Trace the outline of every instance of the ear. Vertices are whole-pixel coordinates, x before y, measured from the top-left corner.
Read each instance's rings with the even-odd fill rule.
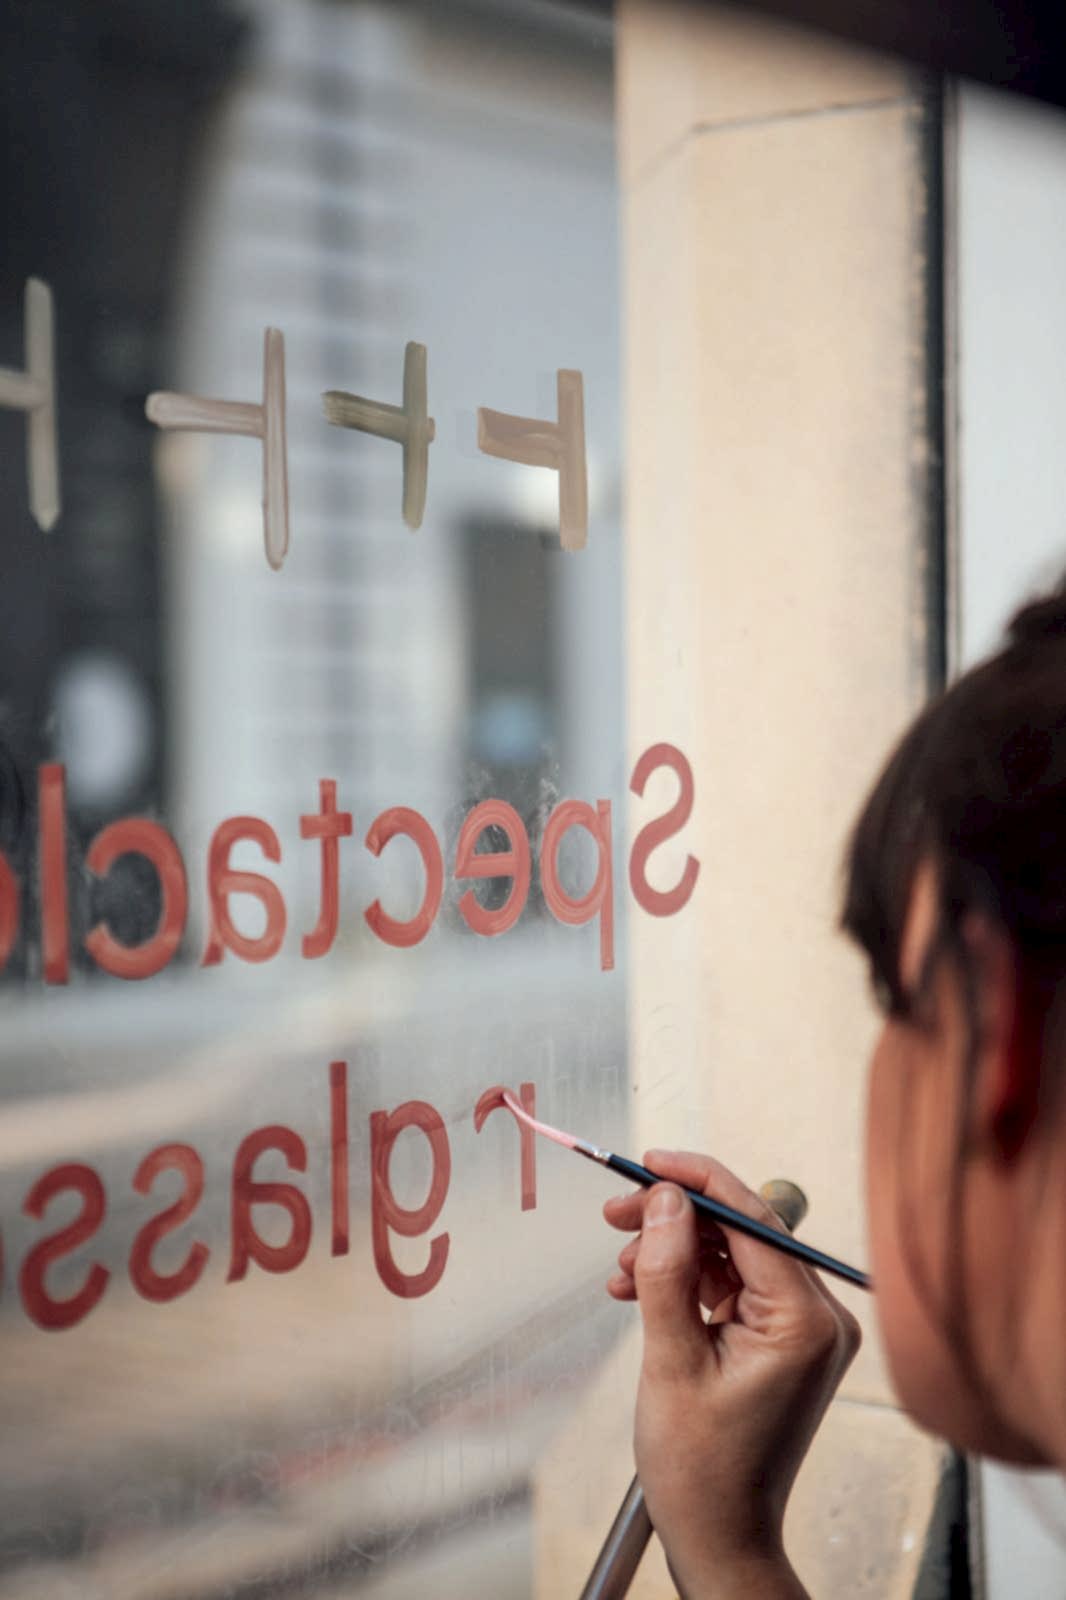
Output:
[[[1018,1157],[1037,1118],[1042,1060],[1042,1016],[1035,993],[1008,934],[986,917],[974,912],[963,921],[961,932],[976,978],[977,1028],[977,1061],[971,1109],[973,1135],[977,1145],[991,1151],[997,1159],[1009,1165]]]

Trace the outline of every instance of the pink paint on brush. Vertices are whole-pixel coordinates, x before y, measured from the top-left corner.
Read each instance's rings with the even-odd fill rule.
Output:
[[[536,1105],[534,1084],[525,1082],[520,1085],[516,1103],[520,1105],[520,1118],[518,1128],[521,1151],[522,1210],[534,1209],[536,1205],[536,1126],[533,1114]],[[475,1131],[480,1132],[489,1114],[498,1109],[512,1109],[505,1097],[515,1098],[504,1085],[495,1085],[481,1094],[474,1111]]]
[[[585,1142],[568,1133],[536,1119],[526,1111],[511,1091],[505,1089],[500,1092],[500,1099],[521,1123],[531,1128],[537,1133],[571,1150],[581,1150]]]

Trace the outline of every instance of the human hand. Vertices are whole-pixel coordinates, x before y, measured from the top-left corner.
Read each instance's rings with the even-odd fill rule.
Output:
[[[607,1201],[603,1212],[611,1226],[639,1234],[623,1248],[608,1290],[618,1300],[638,1299],[644,1326],[644,1354],[637,1403],[635,1442],[637,1470],[653,1524],[663,1541],[672,1570],[685,1597],[803,1595],[784,1557],[781,1532],[787,1496],[814,1432],[861,1339],[858,1324],[810,1268],[737,1231],[699,1224],[692,1204],[676,1185],[683,1184],[783,1230],[775,1213],[726,1168],[709,1157],[682,1152],[650,1151],[644,1163],[670,1182]]]

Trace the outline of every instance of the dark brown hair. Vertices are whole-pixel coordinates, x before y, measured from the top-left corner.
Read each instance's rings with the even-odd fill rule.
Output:
[[[876,997],[886,1013],[921,1023],[935,965],[945,956],[954,961],[961,983],[968,1032],[963,1089],[955,1114],[953,1174],[945,1200],[949,1230],[960,1212],[979,1044],[979,977],[960,929],[969,911],[984,912],[1012,941],[1033,1077],[1013,1125],[1002,1136],[1017,1149],[1066,1082],[1066,573],[1056,588],[1016,611],[999,652],[963,675],[928,704],[892,752],[853,829],[845,856],[841,926],[868,955]],[[932,1282],[915,1241],[920,1230],[902,1185],[900,1231],[915,1288],[941,1319],[965,1379],[986,1404],[994,1406],[993,1384],[978,1369],[970,1341],[968,1291],[960,1250],[951,1254],[945,1283]],[[935,867],[939,919],[915,993],[904,994],[899,968],[902,933],[916,871],[925,859]],[[908,1160],[905,1129],[897,1160]]]
[[[961,920],[970,909],[983,911],[1008,933],[1023,965],[1051,1001],[1057,980],[1066,973],[1066,574],[1054,590],[1022,607],[1009,622],[1003,647],[933,699],[907,731],[887,762],[854,827],[845,856],[845,883],[840,923],[868,955],[876,991],[887,1010],[908,1016],[910,999],[901,992],[899,962],[903,925],[916,869],[923,858],[933,861],[939,886],[941,941],[965,956],[958,936]]]

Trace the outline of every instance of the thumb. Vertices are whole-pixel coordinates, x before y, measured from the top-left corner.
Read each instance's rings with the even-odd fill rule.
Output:
[[[645,1335],[644,1366],[649,1377],[678,1377],[695,1372],[705,1360],[708,1347],[707,1333],[699,1308],[699,1245],[694,1208],[686,1195],[675,1185],[663,1184],[652,1188],[645,1210],[634,1274]]]

